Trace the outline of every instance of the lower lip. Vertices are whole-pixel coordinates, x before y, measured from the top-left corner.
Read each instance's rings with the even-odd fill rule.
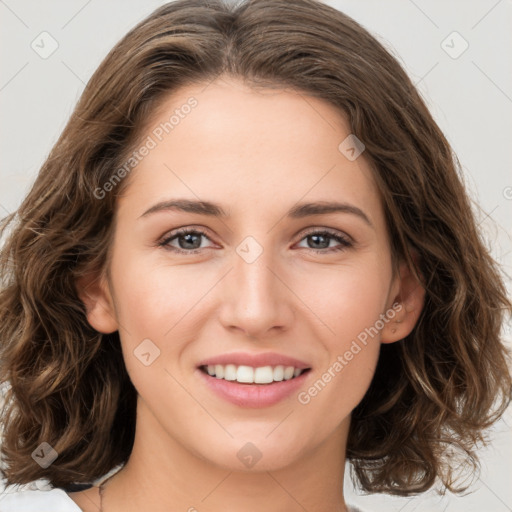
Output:
[[[238,406],[243,407],[259,408],[268,407],[278,403],[288,397],[299,389],[304,383],[311,370],[304,372],[297,377],[284,381],[276,382],[269,384],[242,384],[235,381],[229,381],[210,376],[198,368],[201,377],[210,389],[214,391],[220,397]]]

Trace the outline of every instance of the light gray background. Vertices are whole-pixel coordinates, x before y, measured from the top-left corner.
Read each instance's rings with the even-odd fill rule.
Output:
[[[398,58],[421,92],[438,123],[459,157],[470,194],[478,205],[477,217],[494,255],[509,276],[511,268],[512,176],[511,169],[512,109],[512,0],[495,0],[331,0],[326,3],[347,13],[371,31]],[[0,0],[0,100],[1,122],[0,217],[16,209],[65,124],[87,81],[104,56],[128,29],[164,2],[157,0],[45,0]],[[369,510],[390,511],[512,512],[512,448],[511,435],[512,415],[509,411],[493,430],[493,445],[482,451],[483,472],[469,495],[440,497],[433,493],[413,498],[393,498],[381,495],[355,496],[350,479],[345,480],[347,499]],[[40,33],[47,31],[58,44],[56,51],[44,60],[30,45],[42,45]],[[470,47],[454,59],[465,43],[454,32],[458,32]],[[504,335],[510,340],[512,330],[508,326]],[[51,41],[47,38],[44,44],[47,52]]]

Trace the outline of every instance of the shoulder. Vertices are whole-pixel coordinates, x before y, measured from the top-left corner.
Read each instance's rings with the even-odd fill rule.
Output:
[[[49,511],[56,512],[82,512],[78,506],[68,495],[63,489],[51,487],[46,479],[41,479],[25,484],[21,484],[10,485],[6,487],[0,482],[0,510],[3,512],[45,512]]]
[[[48,479],[43,478],[24,484],[13,484],[5,487],[5,480],[0,478],[0,512],[83,512],[79,505],[74,501],[68,493],[78,494],[78,491],[83,491],[93,487],[98,486],[105,480],[121,469],[124,465],[120,464],[106,474],[95,480],[89,483],[77,484],[79,483],[72,484],[64,489],[53,487],[50,483]]]

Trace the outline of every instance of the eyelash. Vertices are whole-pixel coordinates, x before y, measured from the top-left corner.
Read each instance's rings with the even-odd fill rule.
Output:
[[[299,242],[308,237],[308,236],[317,235],[330,237],[340,243],[340,246],[324,249],[308,249],[318,254],[328,254],[347,249],[353,246],[353,243],[347,238],[335,232],[330,231],[325,228],[321,230],[315,230],[305,233],[299,241]],[[168,245],[171,241],[187,234],[196,234],[201,235],[209,239],[208,234],[204,231],[198,228],[183,228],[173,233],[158,243],[158,246],[170,251],[183,254],[196,254],[205,248],[201,248],[190,250],[185,250]]]

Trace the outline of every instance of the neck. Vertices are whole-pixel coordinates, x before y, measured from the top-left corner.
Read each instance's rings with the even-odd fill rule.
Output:
[[[343,486],[346,440],[348,432],[349,418],[327,439],[313,449],[283,466],[278,461],[266,459],[263,452],[261,459],[250,469],[241,470],[240,462],[221,467],[200,456],[193,453],[175,438],[166,432],[139,398],[137,410],[137,426],[133,448],[129,460],[123,468],[106,482],[103,500],[103,512],[150,510],[182,510],[190,512],[199,512],[206,508],[211,512],[224,512],[233,510],[277,512],[284,510],[291,512],[332,512],[346,512],[343,496]]]

